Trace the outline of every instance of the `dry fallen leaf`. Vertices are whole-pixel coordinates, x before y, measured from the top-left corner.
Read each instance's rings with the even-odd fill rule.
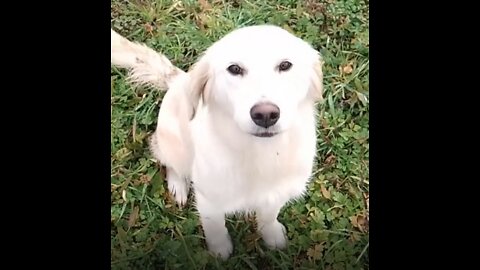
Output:
[[[203,11],[206,11],[211,9],[211,5],[207,2],[209,1],[204,0],[200,0],[198,1],[201,7],[202,12]]]
[[[329,155],[325,160],[325,164],[327,165],[331,165],[335,160],[337,158],[333,155]]]
[[[134,225],[135,225],[136,222],[139,216],[139,207],[137,206],[136,205],[134,209],[131,213],[129,217],[128,223],[128,227],[130,228]]]
[[[350,217],[351,224],[362,232],[367,232],[368,230],[368,222],[366,218],[363,214],[360,214]]]
[[[321,243],[314,246],[316,247],[312,248],[309,248],[307,252],[308,257],[314,260],[318,260],[321,259],[323,254],[322,254],[324,247],[324,242]]]
[[[148,175],[141,175],[139,181],[141,182],[139,183],[146,184],[150,183],[151,179],[152,178]]]
[[[345,74],[349,74],[352,73],[353,69],[353,62],[349,62],[348,64],[342,67],[341,68],[341,72]]]
[[[205,25],[207,25],[208,17],[206,14],[202,13],[201,14],[197,14],[195,17],[195,21],[196,25],[200,28],[200,30],[204,31],[205,29]]]
[[[321,186],[321,191],[323,196],[328,199],[331,199],[331,195],[329,191],[327,190],[323,184]]]
[[[152,33],[154,29],[152,25],[150,23],[146,23],[144,26],[146,31],[149,33]]]

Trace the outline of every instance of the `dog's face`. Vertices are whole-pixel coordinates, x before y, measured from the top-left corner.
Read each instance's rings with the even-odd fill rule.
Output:
[[[256,26],[244,28],[234,31],[223,38],[209,48],[204,56],[194,68],[192,74],[193,90],[197,92],[198,97],[202,96],[205,105],[222,111],[244,132],[253,136],[262,137],[272,137],[290,128],[303,106],[308,106],[321,99],[322,95],[322,76],[320,59],[318,53],[308,44],[282,29],[272,26]]]

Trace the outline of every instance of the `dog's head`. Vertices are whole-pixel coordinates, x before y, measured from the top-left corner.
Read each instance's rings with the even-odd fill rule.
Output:
[[[322,63],[319,53],[307,43],[279,27],[267,25],[246,27],[233,31],[212,45],[194,66],[190,73],[191,77],[190,89],[194,108],[201,98],[203,106],[209,106],[213,109],[223,111],[243,132],[260,137],[270,137],[289,129],[299,115],[300,110],[306,106],[311,106],[322,99],[323,82]]]

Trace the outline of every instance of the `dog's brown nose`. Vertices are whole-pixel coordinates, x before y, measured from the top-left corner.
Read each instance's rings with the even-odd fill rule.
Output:
[[[255,124],[262,127],[267,128],[274,125],[278,120],[280,117],[280,111],[279,107],[274,104],[270,103],[260,103],[255,105],[251,108],[250,113],[252,119]]]

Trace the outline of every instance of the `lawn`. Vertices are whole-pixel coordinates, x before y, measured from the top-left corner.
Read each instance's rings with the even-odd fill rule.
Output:
[[[369,131],[369,18],[368,1],[347,0],[265,1],[228,1],[112,0],[111,5],[111,27],[131,40],[140,41],[168,56],[176,66],[186,70],[209,45],[231,30],[239,26],[268,23],[281,26],[309,42],[322,53],[325,62],[324,69],[325,101],[319,105],[318,142],[318,163],[305,198],[285,206],[278,218],[287,227],[289,242],[288,248],[280,251],[269,251],[254,230],[254,221],[241,216],[227,218],[227,226],[234,244],[233,254],[227,262],[218,261],[207,253],[200,224],[190,197],[187,207],[179,209],[167,190],[163,170],[152,158],[147,146],[147,138],[155,129],[157,113],[164,93],[147,87],[133,88],[126,82],[125,71],[112,67],[111,76],[111,269],[369,269],[368,249]]]

